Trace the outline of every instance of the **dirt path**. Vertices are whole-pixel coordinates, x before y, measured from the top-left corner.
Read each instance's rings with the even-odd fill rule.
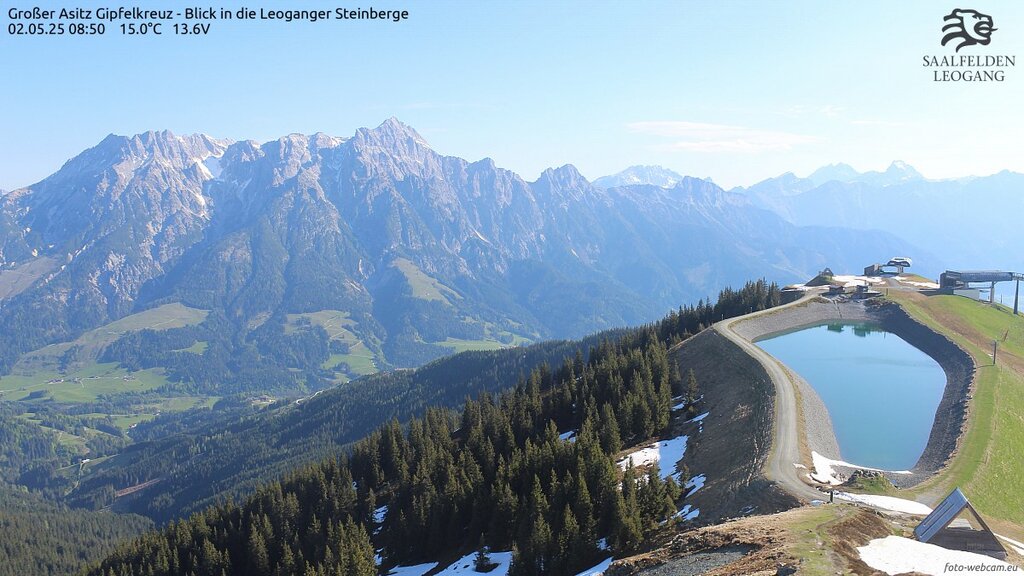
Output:
[[[778,313],[781,309],[801,305],[819,293],[809,291],[800,299],[792,303],[760,312],[730,319],[715,324],[713,328],[738,346],[762,365],[769,376],[775,388],[773,435],[772,449],[765,468],[766,477],[800,500],[805,501],[822,498],[822,494],[801,480],[796,464],[802,462],[798,420],[799,416],[796,391],[797,386],[782,363],[736,332],[732,327],[736,323],[762,315]]]

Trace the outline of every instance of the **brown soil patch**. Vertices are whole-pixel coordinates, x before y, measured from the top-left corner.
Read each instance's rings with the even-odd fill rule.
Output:
[[[877,514],[863,510],[859,513],[854,514],[842,519],[828,528],[828,533],[833,539],[832,547],[833,552],[843,559],[851,573],[859,575],[871,575],[880,573],[861,561],[856,547],[865,545],[873,539],[886,537],[892,533],[885,521]]]
[[[655,551],[616,561],[605,574],[609,576],[630,576],[671,561],[683,560],[695,554],[747,546],[751,551],[739,560],[707,571],[707,576],[774,575],[783,566],[797,568],[797,575],[804,567],[800,551],[810,544],[825,552],[825,566],[817,565],[818,570],[825,569],[829,573],[855,574],[861,576],[880,574],[862,562],[855,548],[865,545],[873,539],[887,536],[900,529],[874,511],[854,506],[837,505],[829,508],[804,507],[770,515],[745,518],[676,535],[663,547]]]

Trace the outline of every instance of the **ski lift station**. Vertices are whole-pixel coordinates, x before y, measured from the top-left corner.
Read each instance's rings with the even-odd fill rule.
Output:
[[[1016,281],[1013,310],[1014,314],[1018,313],[1020,279],[1024,279],[1024,274],[1009,272],[989,270],[961,271],[947,270],[940,275],[940,290],[947,293],[967,296],[976,299],[980,299],[980,290],[969,285],[974,284],[989,284],[989,302],[994,303],[996,282]]]

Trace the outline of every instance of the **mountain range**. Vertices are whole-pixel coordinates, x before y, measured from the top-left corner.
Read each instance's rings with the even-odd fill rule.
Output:
[[[881,230],[898,236],[931,254],[930,262],[954,269],[998,269],[1019,271],[1024,268],[1024,254],[1018,248],[1020,243],[1017,236],[1024,207],[1024,175],[1005,170],[989,176],[941,180],[926,179],[911,166],[897,160],[882,172],[875,171],[860,173],[845,164],[824,167],[803,178],[787,173],[732,192],[745,195],[754,205],[771,211],[797,226],[831,225],[860,230]],[[935,277],[944,269],[929,264],[916,270]]]
[[[915,271],[934,278],[946,267],[957,269],[998,269],[1019,271],[1024,268],[1024,256],[1016,247],[1019,243],[1015,236],[1024,207],[1024,197],[1019,192],[1024,186],[1024,175],[1005,170],[993,175],[936,180],[926,178],[913,167],[903,161],[894,161],[885,170],[860,172],[848,164],[840,163],[820,167],[804,178],[788,172],[745,187],[733,187],[729,192],[741,195],[754,206],[768,210],[797,226],[835,226],[865,231],[883,231],[904,239],[927,257],[917,260]],[[665,174],[676,174],[659,166],[634,166],[614,175],[600,178],[594,182],[645,184],[667,187]]]
[[[211,340],[207,355],[238,356],[243,348],[274,351],[291,345],[295,316],[330,311],[346,316],[347,344],[365,346],[379,366],[414,366],[452,351],[451,342],[478,341],[505,343],[580,335],[605,328],[648,321],[668,310],[756,276],[787,282],[806,278],[821,268],[858,269],[865,263],[915,250],[893,234],[865,235],[801,218],[798,226],[764,207],[770,204],[755,194],[725,191],[711,182],[650,169],[591,184],[572,165],[546,170],[532,183],[486,159],[473,162],[436,153],[415,130],[393,118],[372,129],[359,129],[351,138],[292,134],[264,144],[153,132],[127,137],[112,135],[72,159],[44,181],[0,196],[0,373],[9,371],[25,352],[66,340],[116,319],[172,302],[209,312],[203,337],[178,334],[178,339]],[[316,330],[302,346],[323,350],[325,336]],[[291,360],[278,363],[291,371],[319,363]],[[835,218],[835,224],[858,224],[857,217]]]

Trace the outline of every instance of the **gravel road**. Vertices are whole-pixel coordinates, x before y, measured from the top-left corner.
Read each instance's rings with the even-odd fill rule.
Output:
[[[798,384],[791,379],[783,364],[736,331],[735,325],[755,318],[778,315],[781,310],[797,308],[806,305],[817,293],[808,292],[803,298],[787,305],[752,314],[723,321],[715,324],[714,329],[733,342],[762,365],[775,385],[775,419],[773,429],[773,443],[765,471],[766,477],[800,500],[805,501],[822,498],[822,494],[802,481],[799,475],[800,470],[793,465],[801,462],[796,391]]]

